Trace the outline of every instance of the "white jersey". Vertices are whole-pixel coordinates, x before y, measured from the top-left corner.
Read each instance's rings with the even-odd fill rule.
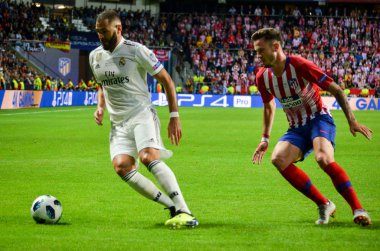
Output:
[[[115,48],[113,52],[105,50],[100,46],[92,51],[89,56],[90,66],[97,81],[102,87],[108,112],[112,123],[118,124],[132,117],[145,109],[151,106],[151,98],[147,84],[147,73],[153,76],[161,71],[163,66],[151,50],[141,44],[122,38],[120,42]]]

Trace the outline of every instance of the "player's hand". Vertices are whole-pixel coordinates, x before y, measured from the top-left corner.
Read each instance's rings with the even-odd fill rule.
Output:
[[[104,109],[102,108],[97,108],[97,109],[94,114],[94,118],[96,123],[100,126],[104,124],[102,124],[104,113]]]
[[[354,137],[355,136],[356,138],[356,132],[359,132],[364,135],[368,140],[372,139],[372,130],[356,121],[355,121],[350,124],[350,130]]]
[[[261,141],[253,154],[252,159],[252,163],[255,164],[260,164],[264,155],[266,152],[268,148],[269,143],[265,141]]]
[[[177,117],[172,117],[174,118],[170,118],[170,119],[168,127],[168,136],[170,139],[172,144],[178,145],[182,136],[182,131],[179,118]]]

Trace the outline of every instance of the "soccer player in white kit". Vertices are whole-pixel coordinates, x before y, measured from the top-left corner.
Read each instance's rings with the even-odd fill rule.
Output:
[[[148,73],[164,86],[170,110],[170,120],[168,128],[168,134],[172,144],[178,145],[182,135],[179,117],[174,83],[171,77],[151,50],[141,44],[124,39],[121,34],[122,30],[121,20],[116,12],[112,10],[106,10],[99,14],[96,21],[96,31],[102,45],[91,52],[89,57],[91,69],[97,81],[101,86],[98,92],[98,105],[94,115],[96,124],[101,125],[106,107],[111,120],[110,145],[110,151],[112,163],[117,174],[135,190],[142,195],[163,205],[170,210],[171,218],[165,222],[166,226],[178,228],[185,227],[193,227],[198,225],[198,221],[191,213],[185,201],[173,172],[160,158],[168,158],[172,156],[172,152],[163,146],[160,134],[160,123],[155,109],[152,104],[146,78]],[[153,182],[138,172],[138,159],[144,164],[157,180],[165,192],[160,191]]]

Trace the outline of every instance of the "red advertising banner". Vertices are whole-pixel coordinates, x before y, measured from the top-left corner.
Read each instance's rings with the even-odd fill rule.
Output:
[[[159,61],[164,62],[169,60],[169,50],[155,49],[154,52],[156,56]]]

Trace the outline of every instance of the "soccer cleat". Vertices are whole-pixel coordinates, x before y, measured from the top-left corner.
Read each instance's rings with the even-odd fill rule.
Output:
[[[199,225],[199,223],[198,221],[193,215],[189,214],[179,211],[177,211],[175,216],[165,222],[165,226],[172,227],[170,228],[177,229],[182,228],[184,227],[193,228]]]
[[[354,223],[358,224],[362,226],[372,225],[370,224],[372,224],[371,217],[370,219],[368,212],[363,209],[357,209],[354,211],[354,215],[353,219]]]
[[[330,217],[334,218],[335,216],[336,208],[335,204],[331,201],[329,199],[328,204],[326,204],[320,205],[318,209],[319,211],[319,218],[315,223],[319,225],[322,224],[328,224],[329,222]]]

